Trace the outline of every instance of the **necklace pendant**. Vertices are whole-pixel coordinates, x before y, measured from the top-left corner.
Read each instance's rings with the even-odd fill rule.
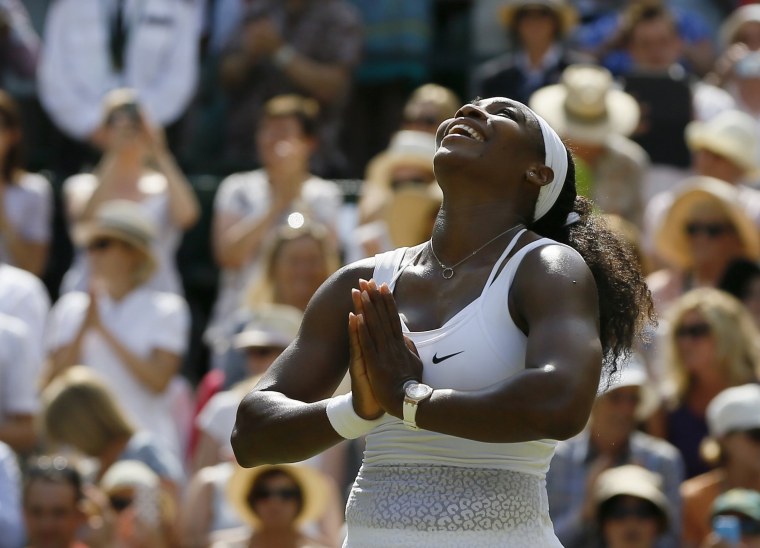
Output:
[[[443,269],[442,273],[442,277],[445,279],[450,279],[454,276],[454,272],[453,268],[447,267]]]

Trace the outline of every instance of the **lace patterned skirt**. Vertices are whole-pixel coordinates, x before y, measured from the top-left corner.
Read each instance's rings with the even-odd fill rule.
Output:
[[[344,548],[457,547],[510,547],[543,548],[562,547],[554,533],[548,510],[548,504],[544,480],[530,475],[506,470],[467,468],[447,466],[406,465],[402,466],[362,466],[349,497],[346,510],[347,532]]]

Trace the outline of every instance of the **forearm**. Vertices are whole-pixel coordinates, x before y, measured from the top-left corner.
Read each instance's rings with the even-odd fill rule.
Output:
[[[291,58],[280,68],[295,84],[304,89],[313,97],[323,102],[330,103],[334,101],[343,94],[348,83],[348,71],[343,67],[338,67],[316,62],[292,49]]]
[[[42,274],[44,267],[47,245],[29,241],[22,237],[15,228],[7,220],[4,216],[0,216],[0,234],[13,264],[38,276]]]
[[[172,154],[167,150],[162,150],[156,157],[157,166],[167,179],[168,188],[170,217],[175,225],[183,229],[187,229],[193,226],[198,220],[200,213],[198,200],[189,182],[177,164]]]
[[[106,152],[105,156],[98,167],[95,172],[95,176],[98,182],[92,193],[84,204],[80,211],[74,212],[73,221],[86,221],[92,219],[100,204],[107,199],[111,193],[111,188],[114,184],[115,159],[112,153]]]
[[[83,340],[87,327],[83,325],[79,330],[72,342],[65,346],[60,347],[52,353],[47,361],[47,366],[41,384],[44,389],[54,379],[69,367],[80,363],[81,359],[81,349]]]
[[[173,372],[150,358],[144,359],[132,352],[107,329],[101,326],[100,332],[107,343],[118,357],[128,368],[141,384],[155,393],[159,394],[165,391],[171,379]]]
[[[240,268],[253,256],[259,251],[266,236],[276,224],[281,212],[270,209],[263,218],[247,219],[241,219],[222,232],[219,238],[216,253],[218,263],[223,267],[232,268]]]
[[[242,465],[248,467],[264,464],[302,461],[331,447],[344,439],[331,427],[326,410],[328,400],[306,403],[290,399],[281,393],[268,391],[255,391],[248,394],[240,404],[231,440],[234,452],[238,462]]]
[[[547,439],[566,439],[583,429],[592,403],[581,396],[560,378],[552,379],[553,372],[530,368],[507,380],[482,390],[468,392],[453,390],[435,390],[431,398],[420,405],[416,419],[418,425],[422,428],[453,436],[489,443],[513,443]],[[401,416],[401,405],[393,415]]]

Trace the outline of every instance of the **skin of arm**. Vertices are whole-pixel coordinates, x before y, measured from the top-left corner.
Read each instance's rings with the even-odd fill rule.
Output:
[[[268,209],[265,216],[253,219],[243,218],[227,213],[216,214],[213,223],[213,239],[215,255],[217,262],[221,267],[235,269],[241,268],[251,256],[255,255],[260,249],[263,241],[269,232],[277,223],[281,215],[281,209],[273,207]]]
[[[214,486],[208,470],[199,470],[194,476],[187,489],[186,495],[183,499],[179,516],[179,540],[182,546],[189,548],[204,548],[210,544],[210,536],[209,532],[213,518],[212,511],[213,506]]]
[[[49,244],[28,240],[22,237],[15,228],[8,220],[5,214],[5,205],[4,201],[5,187],[0,184],[0,233],[5,244],[7,250],[14,264],[18,267],[28,271],[38,276],[43,275],[48,254]]]
[[[574,435],[585,425],[596,394],[602,361],[596,286],[588,267],[576,253],[560,246],[547,246],[526,255],[516,275],[510,294],[510,311],[518,326],[523,324],[528,336],[525,369],[512,377],[478,391],[465,392],[448,389],[435,390],[431,398],[418,406],[417,423],[421,428],[468,439],[485,442],[511,443],[543,439],[565,439]],[[403,383],[410,378],[419,380],[419,360],[401,334],[398,315],[392,295],[385,285],[380,289],[372,281],[362,294],[359,331],[362,351],[374,394],[387,413],[402,418]]]
[[[345,375],[349,361],[349,345],[347,319],[352,307],[351,290],[358,286],[359,278],[371,276],[374,260],[368,259],[341,269],[323,284],[307,307],[298,336],[268,370],[255,388],[241,402],[231,440],[235,455],[240,465],[248,467],[268,463],[297,462],[321,452],[343,440],[330,425],[326,412],[327,400],[333,393]]]

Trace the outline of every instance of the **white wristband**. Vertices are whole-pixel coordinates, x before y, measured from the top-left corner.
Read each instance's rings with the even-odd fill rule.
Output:
[[[328,402],[326,410],[329,421],[334,430],[342,437],[346,439],[355,439],[370,432],[373,429],[384,421],[385,413],[376,419],[370,420],[364,419],[358,415],[354,409],[353,405],[352,392],[331,398]]]

